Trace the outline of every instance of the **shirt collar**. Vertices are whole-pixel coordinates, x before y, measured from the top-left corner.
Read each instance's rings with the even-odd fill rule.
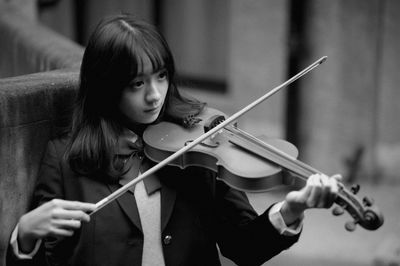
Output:
[[[117,156],[118,155],[129,155],[135,152],[138,152],[143,151],[143,144],[141,139],[137,134],[130,130],[126,128],[124,128],[121,134],[118,138]]]
[[[139,173],[143,173],[148,170],[151,166],[150,161],[145,158],[141,159],[140,156],[144,157],[143,156],[143,143],[141,138],[137,134],[130,130],[125,127],[118,139],[118,145],[116,153],[117,156],[127,156],[128,159],[134,161],[130,164],[132,169],[131,169],[119,179],[119,184],[124,185],[128,183],[133,179],[137,177]],[[161,188],[161,183],[158,177],[154,174],[143,179],[147,194],[149,195],[155,192]],[[132,193],[134,190],[134,186],[130,189]]]

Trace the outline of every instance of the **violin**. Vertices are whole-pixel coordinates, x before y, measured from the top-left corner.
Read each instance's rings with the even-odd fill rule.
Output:
[[[207,168],[217,173],[218,178],[230,186],[239,190],[255,192],[265,191],[279,185],[292,183],[293,179],[287,175],[282,174],[282,169],[292,172],[302,180],[306,180],[310,175],[321,172],[306,164],[296,159],[298,152],[296,147],[291,143],[278,139],[258,138],[238,128],[235,122],[238,118],[259,104],[273,95],[281,89],[307,73],[325,61],[327,57],[322,57],[299,73],[228,118],[220,111],[207,107],[198,118],[199,123],[190,128],[186,128],[170,122],[162,122],[148,127],[143,134],[146,156],[157,164],[105,198],[96,203],[96,208],[91,215],[120,196],[137,183],[167,165],[173,165],[183,168],[190,166],[198,166]],[[334,211],[334,215],[340,215],[346,210],[354,220],[346,223],[345,228],[350,231],[354,230],[357,224],[368,230],[377,230],[383,223],[383,216],[374,205],[372,200],[366,197],[362,201],[355,195],[358,190],[357,186],[349,192],[343,184],[339,183],[339,190],[335,201],[337,205]]]
[[[258,138],[240,129],[236,125],[232,126],[228,125],[197,145],[189,151],[182,154],[169,163],[169,165],[185,168],[191,166],[200,166],[216,172],[219,180],[236,189],[247,192],[263,192],[281,185],[289,185],[294,183],[296,177],[305,182],[310,175],[321,172],[296,159],[298,155],[298,150],[294,145],[286,141],[279,139]],[[200,121],[197,125],[191,128],[185,128],[172,122],[163,122],[148,127],[144,133],[143,140],[146,144],[144,151],[148,158],[157,163],[161,162],[189,143],[225,120],[224,115],[216,109],[206,108],[199,117]],[[352,221],[346,223],[345,228],[353,232],[357,223],[367,230],[375,230],[383,224],[383,216],[373,204],[372,200],[368,197],[364,197],[362,201],[355,196],[360,186],[356,186],[349,190],[340,182],[339,189],[335,202],[338,206],[333,209],[333,215],[341,215],[345,210],[353,217]],[[282,170],[292,171],[295,175],[285,175]]]

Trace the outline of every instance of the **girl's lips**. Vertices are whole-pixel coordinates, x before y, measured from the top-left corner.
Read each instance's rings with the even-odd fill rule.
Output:
[[[145,110],[146,113],[153,113],[157,112],[160,108],[160,106],[157,106],[157,107],[150,109]]]

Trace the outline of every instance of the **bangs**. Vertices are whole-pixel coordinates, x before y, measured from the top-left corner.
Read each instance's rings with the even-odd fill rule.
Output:
[[[130,62],[131,60],[130,69],[130,74],[132,78],[143,73],[144,69],[146,63],[151,62],[152,71],[155,72],[163,68],[168,64],[170,60],[170,56],[168,52],[165,48],[161,40],[157,39],[153,37],[149,34],[144,33],[140,36],[132,37],[131,42],[127,42],[128,55]]]

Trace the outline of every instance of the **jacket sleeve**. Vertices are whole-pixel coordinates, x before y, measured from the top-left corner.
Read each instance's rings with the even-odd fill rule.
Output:
[[[61,199],[64,197],[62,179],[60,167],[60,161],[62,155],[58,154],[55,141],[49,141],[48,145],[40,166],[39,172],[38,181],[35,188],[34,197],[34,206],[36,207],[53,199],[57,198]]]
[[[59,139],[49,142],[47,149],[40,168],[38,182],[36,188],[35,187],[34,200],[36,207],[53,199],[65,199],[65,190],[64,179],[61,165],[64,159],[64,155],[66,144],[66,139]],[[64,265],[73,252],[80,234],[79,228],[72,236],[63,238],[51,237],[45,238],[43,242],[43,247],[45,251],[45,257],[47,265]]]
[[[218,237],[217,241],[222,255],[232,260],[239,265],[260,265],[289,247],[295,243],[298,239],[300,235],[288,236],[281,235],[275,228],[270,221],[268,213],[272,205],[262,214],[258,215],[252,207],[245,193],[236,190],[229,187],[221,181],[217,181],[217,207],[220,214],[217,231]]]
[[[39,171],[38,180],[35,187],[33,203],[31,204],[33,208],[35,208],[44,203],[54,198],[62,198],[62,190],[60,173],[59,168],[59,164],[54,143],[50,141],[47,146],[47,148],[42,159]],[[7,252],[7,265],[13,265],[17,266],[28,265],[45,265],[45,255],[43,242],[42,240],[42,244],[38,251],[34,254],[32,259],[21,259],[16,256],[11,245],[9,245]]]

